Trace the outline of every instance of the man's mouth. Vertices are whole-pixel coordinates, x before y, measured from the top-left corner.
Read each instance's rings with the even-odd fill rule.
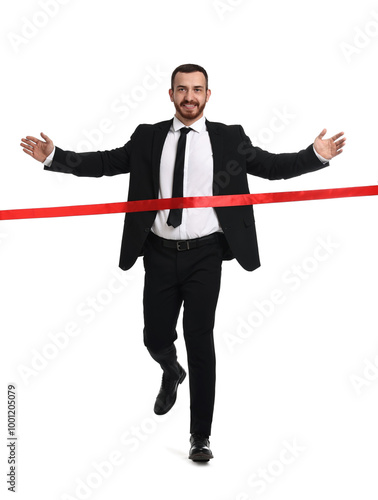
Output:
[[[197,106],[194,104],[183,104],[183,107],[186,109],[190,110],[195,108]]]

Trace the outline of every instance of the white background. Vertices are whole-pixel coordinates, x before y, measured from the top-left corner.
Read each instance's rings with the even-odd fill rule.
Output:
[[[18,499],[171,499],[208,498],[216,500],[352,498],[376,499],[378,383],[374,362],[378,357],[376,293],[377,275],[376,197],[259,205],[255,209],[262,267],[253,273],[246,272],[234,261],[225,263],[215,333],[217,356],[217,393],[211,444],[215,459],[203,466],[189,461],[189,381],[180,386],[178,403],[164,419],[155,417],[152,408],[160,383],[161,369],[151,360],[142,342],[143,266],[141,260],[126,274],[117,269],[123,221],[123,214],[2,222],[0,226],[1,326],[1,491],[6,493],[7,453],[6,390],[9,383],[17,385]],[[20,149],[20,138],[45,132],[60,147],[77,151],[110,149],[125,144],[138,124],[171,119],[174,109],[168,97],[171,71],[181,63],[195,62],[207,68],[213,93],[205,111],[208,120],[242,124],[254,143],[272,152],[291,152],[307,147],[325,126],[331,135],[344,130],[348,140],[345,150],[327,169],[288,181],[249,180],[252,193],[370,185],[377,184],[376,149],[378,22],[378,4],[367,1],[330,1],[194,0],[187,2],[141,0],[133,2],[82,0],[55,3],[32,1],[22,0],[2,5],[2,91],[0,209],[41,207],[126,201],[128,176],[92,179],[49,173]],[[143,83],[151,70],[158,72],[153,90],[143,91]],[[181,325],[177,345],[180,362],[187,367]],[[276,289],[281,290],[282,303],[268,306],[266,301]],[[308,271],[294,283],[295,265]],[[76,337],[63,333],[70,323],[76,324]],[[131,96],[131,106],[120,108],[121,96]],[[105,119],[111,131],[95,134]],[[53,348],[53,336],[66,346]],[[271,120],[284,112],[285,121]],[[90,134],[93,147],[83,143]],[[87,304],[96,299],[97,311]],[[225,339],[237,341],[232,349]],[[265,316],[257,311],[265,303]],[[297,452],[282,451],[295,445]],[[122,275],[125,284],[113,279]]]

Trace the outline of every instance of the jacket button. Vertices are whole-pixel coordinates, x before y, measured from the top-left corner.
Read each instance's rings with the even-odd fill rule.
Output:
[[[150,227],[149,229],[148,227],[144,229],[145,232],[149,232],[150,231]]]

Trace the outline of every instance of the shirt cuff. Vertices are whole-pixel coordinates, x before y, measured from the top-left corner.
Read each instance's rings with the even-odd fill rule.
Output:
[[[327,163],[329,162],[330,161],[324,158],[319,154],[317,152],[315,149],[314,145],[313,148],[315,154],[321,162],[326,163]]]
[[[48,167],[51,166],[55,152],[55,145],[54,148],[52,152],[45,160],[44,163],[44,165]]]

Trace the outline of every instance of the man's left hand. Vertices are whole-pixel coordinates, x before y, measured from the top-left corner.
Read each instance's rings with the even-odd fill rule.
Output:
[[[345,145],[346,139],[344,136],[344,132],[341,132],[333,136],[329,139],[323,139],[326,133],[327,133],[327,129],[323,129],[323,130],[315,140],[314,143],[314,147],[317,153],[327,160],[330,160],[335,157],[342,153],[343,149],[342,149]]]

